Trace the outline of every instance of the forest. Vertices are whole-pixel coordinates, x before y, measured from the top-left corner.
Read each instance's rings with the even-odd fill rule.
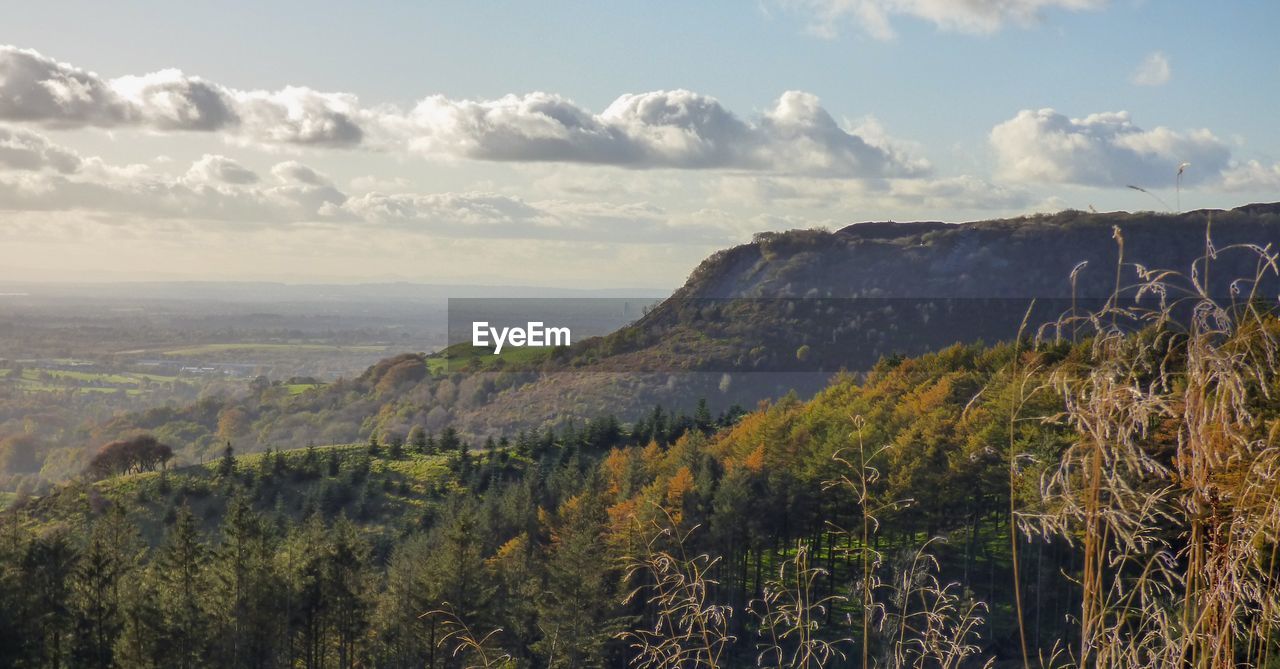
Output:
[[[561,428],[470,444],[453,429],[374,434],[364,443],[237,455],[231,442],[213,462],[171,469],[159,464],[105,468],[44,496],[19,499],[4,512],[0,537],[0,663],[7,666],[236,667],[1199,667],[1276,666],[1280,637],[1280,494],[1280,326],[1272,303],[1244,281],[1227,304],[1202,291],[1208,256],[1186,277],[1139,268],[1135,301],[1110,300],[1102,309],[1025,327],[1009,344],[957,345],[924,356],[883,358],[867,375],[844,375],[809,401],[787,396],[749,411],[714,414],[703,402],[686,413],[658,408],[630,423],[607,416]],[[1258,247],[1259,273],[1276,274],[1276,256]]]

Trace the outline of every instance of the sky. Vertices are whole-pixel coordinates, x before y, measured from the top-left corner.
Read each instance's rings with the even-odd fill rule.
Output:
[[[1280,3],[1131,0],[831,0],[543,2],[120,2],[8,3],[0,36],[0,281],[265,280],[297,283],[382,281],[603,288],[673,288],[706,256],[761,232],[886,220],[971,220],[1063,210],[1183,210],[1280,200],[1280,40]]]

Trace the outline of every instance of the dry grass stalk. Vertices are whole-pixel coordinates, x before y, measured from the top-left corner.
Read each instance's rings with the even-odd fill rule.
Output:
[[[1206,256],[1193,265],[1190,276],[1138,267],[1134,306],[1122,306],[1120,286],[1100,312],[1079,317],[1093,333],[1087,367],[1059,370],[1053,381],[1065,403],[1063,418],[1079,436],[1041,485],[1047,511],[1021,515],[1023,531],[1084,542],[1078,646],[1064,663],[1084,667],[1208,667],[1266,666],[1273,652],[1272,630],[1280,610],[1275,580],[1275,547],[1280,539],[1280,451],[1260,412],[1278,386],[1276,319],[1271,309],[1261,307],[1256,289],[1263,279],[1280,275],[1271,247],[1248,246],[1217,250],[1206,235]],[[1211,260],[1229,250],[1258,256],[1258,275],[1232,284],[1229,304],[1212,296],[1207,278]],[[1116,239],[1123,253],[1123,236],[1116,230]]]
[[[628,560],[625,579],[645,583],[630,592],[624,602],[631,602],[640,597],[654,612],[652,626],[622,633],[619,637],[629,642],[635,653],[631,666],[647,669],[703,667],[709,669],[722,668],[723,656],[736,639],[727,629],[734,610],[730,606],[713,603],[708,591],[718,583],[708,576],[721,559],[704,554],[687,555],[686,548],[689,538],[698,528],[680,529],[672,516],[664,510],[659,521],[653,521],[653,532],[642,553]]]
[[[420,617],[436,617],[440,622],[446,633],[437,641],[437,647],[444,649],[452,645],[451,655],[463,662],[463,669],[511,669],[517,665],[511,655],[501,650],[496,641],[502,630],[498,627],[481,635],[457,613],[451,604],[445,602],[441,608],[425,613]]]
[[[846,659],[841,647],[853,642],[847,638],[831,640],[822,637],[821,622],[827,616],[829,608],[844,603],[848,598],[839,595],[817,596],[817,582],[829,574],[824,568],[810,566],[808,546],[799,540],[792,556],[782,562],[776,579],[771,580],[765,585],[762,598],[752,603],[750,610],[760,620],[757,666],[796,669],[811,669],[824,667],[835,658]]]

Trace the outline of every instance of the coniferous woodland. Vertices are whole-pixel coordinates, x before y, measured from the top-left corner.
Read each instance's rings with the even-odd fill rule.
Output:
[[[884,359],[863,377],[843,376],[809,402],[789,396],[747,412],[657,409],[633,424],[605,417],[555,432],[522,433],[470,444],[453,431],[375,435],[366,443],[241,455],[231,443],[217,462],[166,469],[160,443],[117,444],[84,481],[12,505],[0,526],[0,665],[31,667],[1037,667],[1277,667],[1280,653],[1280,494],[1280,325],[1266,300],[1242,280],[1229,302],[1215,301],[1199,288],[1210,261],[1184,277],[1139,268],[1133,299],[1026,328],[1014,342],[994,346],[958,345],[923,357]],[[1256,249],[1262,273],[1277,272],[1270,250]]]

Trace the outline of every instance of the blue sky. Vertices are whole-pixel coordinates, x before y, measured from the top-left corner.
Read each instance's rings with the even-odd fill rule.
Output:
[[[269,279],[295,281],[387,280],[667,287],[678,284],[702,256],[763,230],[919,218],[957,221],[1066,208],[1145,209],[1175,205],[1174,175],[1186,161],[1182,208],[1231,206],[1275,197],[1280,188],[1280,133],[1274,122],[1280,87],[1280,4],[1081,0],[764,0],[752,2],[561,2],[199,3],[31,3],[8,10],[0,40],[0,102],[0,279]],[[1130,182],[1147,187],[1155,198],[1125,188]]]

